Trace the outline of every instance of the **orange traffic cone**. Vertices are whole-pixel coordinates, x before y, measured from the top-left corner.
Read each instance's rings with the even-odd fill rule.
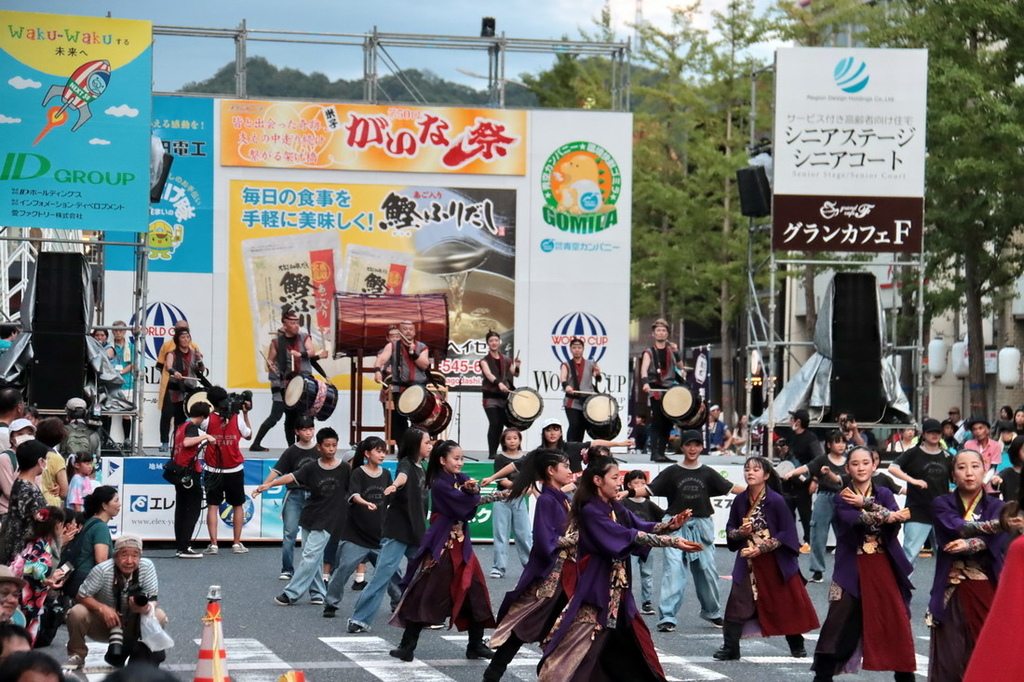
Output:
[[[302,671],[290,671],[280,676],[278,682],[305,682],[306,679]]]
[[[221,594],[221,587],[215,585],[209,587],[207,612],[203,620],[204,624],[194,682],[231,682],[226,663],[226,653],[221,624],[221,610],[220,606]]]

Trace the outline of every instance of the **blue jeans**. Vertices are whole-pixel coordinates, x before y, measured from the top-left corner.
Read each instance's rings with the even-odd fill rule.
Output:
[[[384,538],[373,574],[367,585],[360,593],[349,622],[360,625],[368,630],[377,611],[386,589],[391,599],[392,608],[396,607],[400,600],[402,592],[398,587],[402,574],[399,568],[402,557],[410,561],[418,549],[417,545],[409,545],[391,538]]]
[[[330,533],[325,530],[303,531],[304,539],[300,562],[293,576],[284,589],[284,594],[294,601],[308,591],[313,596],[325,596],[326,588],[322,575],[323,550],[330,538]]]
[[[338,547],[338,557],[327,588],[326,605],[332,607],[337,608],[341,601],[348,578],[353,574],[358,564],[368,561],[376,567],[380,550],[378,549],[367,548],[350,541],[342,541]]]
[[[504,575],[506,571],[509,545],[509,534],[510,524],[515,540],[516,549],[521,565],[525,566],[528,561],[532,545],[532,527],[530,521],[525,496],[511,502],[498,501],[493,503],[492,510],[492,522],[494,545],[492,570],[497,571]]]
[[[653,571],[654,557],[650,555],[645,561],[636,556],[632,557],[633,568],[632,572],[634,576],[639,575],[641,588],[641,602],[649,602],[653,601]]]
[[[932,538],[932,544],[934,549],[935,543],[932,524],[908,521],[903,524],[903,538],[902,545],[904,553],[912,566],[930,535]]]
[[[659,604],[658,624],[667,623],[676,624],[676,617],[682,602],[687,579],[686,563],[693,576],[694,587],[701,607],[700,617],[707,620],[723,617],[723,606],[720,598],[717,567],[715,561],[714,522],[712,517],[704,518],[692,518],[681,528],[671,533],[701,543],[704,548],[701,552],[685,554],[680,549],[664,548],[664,563]],[[671,516],[665,516],[665,521],[671,520]]]
[[[811,552],[810,571],[815,572],[825,572],[825,557],[829,531],[835,514],[834,501],[834,493],[824,493],[820,491],[815,495],[810,524],[810,542]]]
[[[294,552],[299,526],[299,519],[308,497],[308,491],[300,488],[286,490],[282,505],[283,536],[281,573],[294,574]]]

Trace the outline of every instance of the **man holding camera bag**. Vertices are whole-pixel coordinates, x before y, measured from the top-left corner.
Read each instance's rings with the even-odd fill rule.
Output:
[[[175,502],[174,529],[176,545],[176,558],[202,558],[202,554],[191,548],[191,540],[202,509],[202,490],[200,482],[201,465],[198,460],[201,447],[205,444],[216,443],[216,438],[200,429],[200,425],[210,417],[210,406],[208,402],[197,401],[190,407],[188,421],[176,428],[174,436],[173,453],[165,469],[164,478],[174,484],[176,493]]]
[[[83,668],[88,651],[86,638],[110,643],[104,660],[109,664],[119,668],[130,658],[134,661],[148,661],[157,665],[165,659],[164,651],[152,651],[141,639],[141,619],[145,613],[154,615],[162,628],[167,624],[166,614],[157,607],[158,581],[153,562],[142,557],[142,540],[136,536],[123,535],[115,542],[114,557],[98,564],[90,572],[78,592],[77,603],[67,614],[69,638],[67,646],[68,658],[64,668],[78,670]]]
[[[252,436],[248,413],[251,408],[251,394],[229,394],[221,386],[213,386],[208,390],[207,397],[214,409],[201,428],[215,439],[208,447],[205,455],[207,506],[207,521],[210,543],[205,554],[217,554],[219,550],[217,542],[218,537],[219,505],[225,501],[233,508],[233,553],[243,554],[249,551],[240,541],[244,523],[244,505],[246,498],[244,487],[244,457],[239,446],[241,439],[249,440]]]

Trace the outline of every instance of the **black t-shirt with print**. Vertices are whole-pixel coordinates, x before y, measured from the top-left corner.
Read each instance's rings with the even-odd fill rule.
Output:
[[[300,526],[307,531],[326,530],[333,536],[337,535],[344,526],[348,504],[348,492],[351,470],[349,464],[336,460],[338,466],[328,469],[324,468],[321,459],[307,462],[293,474],[297,482],[310,492],[300,517]]]
[[[893,463],[899,466],[904,473],[913,478],[925,481],[929,485],[926,490],[907,482],[907,506],[911,512],[910,521],[931,524],[933,520],[931,505],[934,499],[949,492],[951,467],[951,459],[943,452],[929,454],[923,451],[920,446],[916,446],[900,454]]]
[[[692,469],[676,464],[662,471],[648,486],[653,496],[667,497],[668,503],[667,514],[674,515],[690,508],[695,518],[706,518],[712,516],[714,510],[710,498],[724,495],[730,492],[733,485],[719,473],[709,466],[705,465]]]

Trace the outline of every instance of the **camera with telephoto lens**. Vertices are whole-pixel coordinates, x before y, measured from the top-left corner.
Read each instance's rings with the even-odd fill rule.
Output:
[[[131,600],[134,605],[139,608],[142,608],[148,605],[150,598],[136,582],[128,586],[125,591],[126,597]]]
[[[230,393],[228,396],[219,406],[224,412],[231,415],[239,413],[242,409],[245,403],[252,404],[253,394],[251,390],[245,390],[239,393]]]

